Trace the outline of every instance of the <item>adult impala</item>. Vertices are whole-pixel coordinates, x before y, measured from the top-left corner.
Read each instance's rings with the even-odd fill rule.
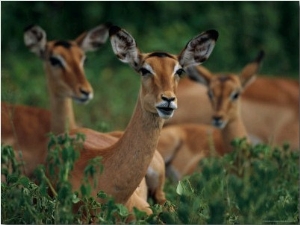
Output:
[[[164,121],[172,116],[177,107],[176,90],[179,79],[184,69],[188,66],[202,63],[208,58],[212,51],[218,36],[218,32],[213,30],[206,31],[189,41],[179,55],[174,55],[163,52],[141,53],[137,46],[133,37],[125,30],[115,26],[110,28],[110,37],[112,48],[117,57],[123,62],[129,64],[136,72],[140,74],[141,84],[136,106],[130,121],[121,138],[113,145],[109,144],[110,140],[115,137],[88,129],[73,129],[69,134],[83,133],[86,137],[79,160],[75,164],[70,179],[74,190],[80,187],[84,169],[90,159],[97,156],[101,156],[104,169],[98,180],[97,187],[92,190],[92,194],[96,196],[97,191],[102,190],[112,196],[117,203],[125,204],[131,211],[133,206],[143,209],[147,212],[149,204],[145,201],[143,202],[134,192],[146,174],[147,169],[153,157]]]
[[[18,151],[16,156],[25,163],[23,173],[30,176],[37,165],[44,162],[46,156],[48,139],[47,133],[52,132],[55,134],[60,134],[68,129],[72,129],[76,127],[72,103],[72,99],[77,102],[86,103],[93,98],[93,90],[85,75],[84,70],[85,52],[95,50],[105,43],[108,37],[108,26],[104,24],[79,35],[75,40],[69,41],[64,41],[56,40],[47,42],[46,33],[40,26],[31,26],[24,30],[24,41],[26,46],[34,53],[43,60],[45,70],[50,101],[50,112],[44,109],[20,105],[12,105],[5,103],[1,103],[1,125],[2,143],[12,145],[14,149]]]
[[[293,80],[282,78],[265,77],[259,76],[245,91],[242,96],[241,115],[250,138],[255,143],[263,142],[268,144],[281,145],[287,140],[293,149],[299,149],[299,82]],[[211,116],[213,112],[211,107],[202,107],[210,104],[209,97],[206,95],[207,87],[203,85],[199,85],[188,78],[181,80],[177,90],[178,104],[181,106],[170,120],[166,121],[165,125],[188,123],[211,124]],[[211,73],[208,69],[202,66],[197,67],[198,73],[202,74]],[[188,112],[184,110],[186,108],[194,108]],[[214,75],[220,75],[223,73],[217,73]]]
[[[186,69],[189,76],[195,81],[204,84],[207,88],[207,93],[209,97],[212,108],[211,121],[212,125],[221,130],[218,130],[208,125],[190,124],[171,125],[166,127],[162,130],[160,139],[158,145],[158,150],[162,155],[167,166],[167,170],[169,174],[173,179],[178,180],[183,176],[189,174],[195,170],[200,160],[204,157],[215,155],[224,155],[232,150],[231,141],[236,138],[245,138],[249,142],[248,135],[242,119],[240,110],[242,102],[240,98],[242,94],[250,85],[255,78],[260,66],[264,53],[260,52],[254,61],[246,65],[239,76],[231,74],[213,75],[208,71],[199,73],[198,68],[193,66]]]

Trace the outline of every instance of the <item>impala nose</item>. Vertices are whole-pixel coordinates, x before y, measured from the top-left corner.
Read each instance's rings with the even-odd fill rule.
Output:
[[[171,94],[169,95],[162,94],[161,97],[162,101],[156,105],[156,108],[158,113],[160,117],[167,119],[173,116],[174,112],[177,108],[176,97],[175,97],[172,95]]]
[[[222,116],[213,116],[212,121],[213,126],[220,128],[223,128],[224,127],[224,123],[223,118]]]
[[[85,103],[89,101],[89,100],[93,98],[93,93],[92,91],[81,88],[79,88],[80,96],[76,97],[74,97],[75,101],[76,101],[80,103]]]
[[[169,102],[169,103],[175,100],[175,97],[168,97],[163,95],[161,96],[162,100]]]
[[[91,92],[89,91],[83,90],[85,89],[80,88],[80,92],[84,97],[88,98]]]

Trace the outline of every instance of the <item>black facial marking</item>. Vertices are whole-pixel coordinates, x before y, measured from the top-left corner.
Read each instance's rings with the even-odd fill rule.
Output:
[[[54,44],[54,46],[62,46],[68,49],[72,46],[70,42],[66,41],[56,41]]]
[[[175,58],[171,55],[167,53],[163,52],[154,52],[148,55],[150,56],[147,57],[161,57],[159,58],[168,57],[173,59]]]
[[[232,80],[231,77],[227,76],[223,75],[225,76],[221,76],[218,78],[220,82],[224,82],[228,80]]]
[[[30,25],[26,27],[25,27],[23,31],[25,32],[29,30],[35,26],[36,25],[32,24]]]
[[[121,28],[117,26],[111,26],[109,30],[109,36],[111,36],[115,34],[121,30]]]

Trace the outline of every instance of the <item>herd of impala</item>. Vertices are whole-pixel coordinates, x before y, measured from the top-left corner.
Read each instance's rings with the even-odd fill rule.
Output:
[[[80,35],[72,41],[48,41],[44,30],[38,26],[30,26],[24,32],[24,44],[44,62],[50,101],[50,111],[39,108],[1,103],[1,143],[13,146],[17,160],[23,163],[22,172],[31,178],[37,165],[46,163],[48,138],[47,134],[51,132],[57,135],[68,132],[71,136],[81,132],[86,137],[81,154],[71,173],[70,180],[74,190],[79,190],[84,175],[83,171],[91,158],[101,156],[104,169],[92,193],[95,197],[98,191],[102,190],[113,197],[116,202],[124,204],[131,212],[134,206],[148,214],[152,213],[147,199],[150,194],[158,204],[163,204],[166,200],[164,190],[165,175],[178,182],[183,176],[193,173],[202,157],[221,156],[231,151],[231,141],[235,138],[244,138],[251,143],[267,143],[271,145],[281,145],[287,140],[293,149],[299,149],[299,111],[298,107],[299,85],[297,81],[279,78],[256,77],[265,53],[261,51],[256,58],[244,67],[239,75],[222,73],[214,74],[200,65],[211,55],[218,37],[218,31],[209,30],[199,34],[191,39],[178,55],[162,52],[142,53],[137,46],[135,39],[125,30],[110,24],[102,24]],[[133,68],[140,76],[140,90],[133,114],[125,130],[103,133],[76,125],[72,104],[72,100],[85,103],[93,98],[93,90],[84,73],[85,52],[96,50],[110,38],[112,49],[119,60]],[[185,72],[186,77],[181,78]]]

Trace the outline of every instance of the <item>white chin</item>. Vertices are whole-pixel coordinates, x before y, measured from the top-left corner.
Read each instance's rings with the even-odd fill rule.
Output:
[[[219,124],[213,123],[213,127],[214,126],[219,129],[222,129],[226,126],[227,122],[223,122],[221,123],[217,123]]]

